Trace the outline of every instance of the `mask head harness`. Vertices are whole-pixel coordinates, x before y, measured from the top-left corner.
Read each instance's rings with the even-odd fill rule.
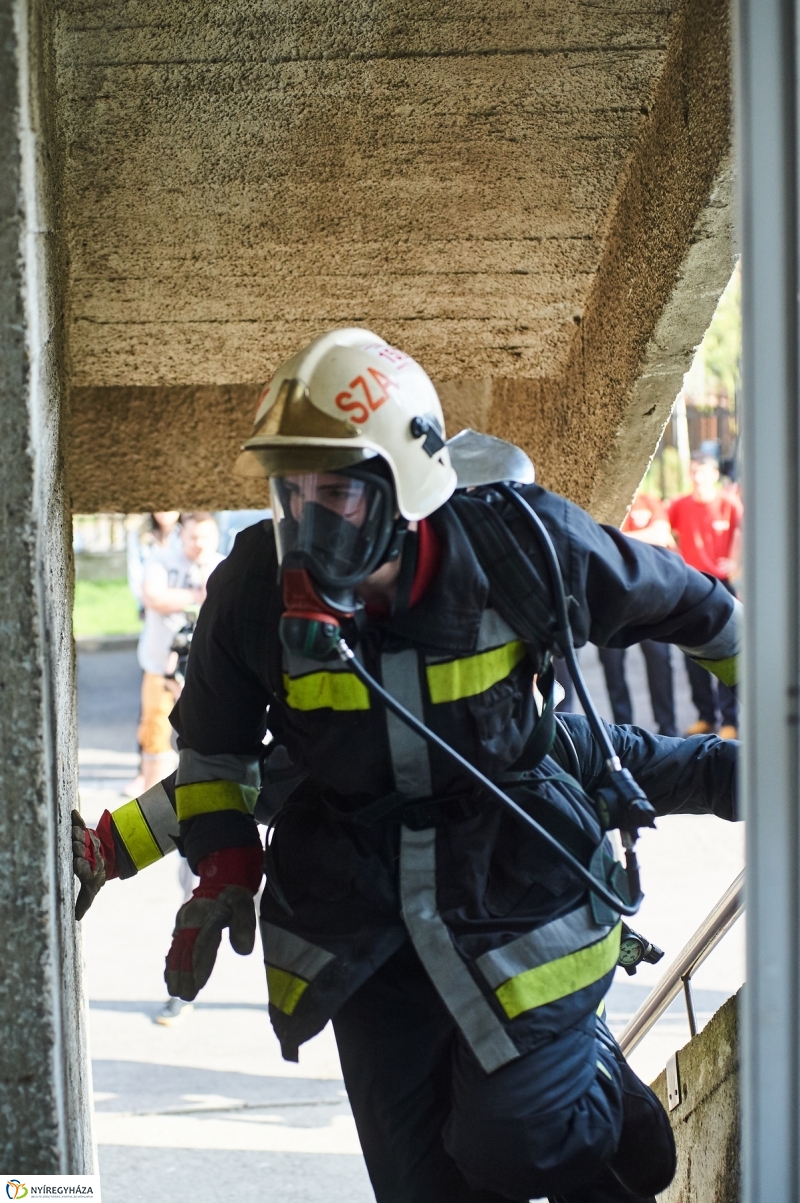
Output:
[[[352,467],[324,472],[290,474],[271,477],[273,513],[285,611],[280,621],[280,639],[289,651],[319,660],[334,656],[342,619],[356,621],[364,606],[357,595],[358,585],[384,564],[399,558],[409,522],[398,514],[390,468],[384,459],[376,456]]]

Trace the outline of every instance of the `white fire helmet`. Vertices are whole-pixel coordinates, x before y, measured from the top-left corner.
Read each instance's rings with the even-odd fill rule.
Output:
[[[378,455],[387,462],[393,478],[399,511],[408,521],[424,518],[444,504],[456,488],[456,477],[446,444],[442,408],[433,383],[418,363],[368,330],[344,327],[320,336],[282,365],[265,388],[258,407],[254,429],[237,460],[234,471],[248,477],[269,477],[295,473],[320,472],[349,467]]]

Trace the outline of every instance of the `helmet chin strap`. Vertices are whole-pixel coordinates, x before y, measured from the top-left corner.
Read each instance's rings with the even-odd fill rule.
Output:
[[[390,538],[385,551],[374,571],[386,563],[395,562],[401,555],[405,538],[408,532],[409,520],[398,514],[395,520]]]

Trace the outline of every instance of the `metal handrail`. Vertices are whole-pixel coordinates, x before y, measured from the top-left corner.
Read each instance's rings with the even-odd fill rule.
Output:
[[[706,959],[744,911],[744,871],[742,871],[728,889],[666,971],[663,976],[628,1023],[618,1041],[624,1055],[628,1056],[647,1034],[683,988],[686,1001],[691,1036],[698,1032],[691,988],[692,975]]]

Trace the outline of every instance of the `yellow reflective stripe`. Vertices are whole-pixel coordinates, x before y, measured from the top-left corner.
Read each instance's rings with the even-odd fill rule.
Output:
[[[335,711],[358,711],[370,709],[369,693],[365,685],[353,674],[347,671],[337,672],[320,671],[292,679],[288,674],[284,674],[283,679],[287,705],[295,710],[306,711],[322,709],[331,709]]]
[[[163,857],[162,853],[147,823],[137,800],[132,800],[113,812],[112,817],[116,829],[136,869],[141,870]]]
[[[492,650],[461,659],[428,665],[427,670],[428,687],[431,700],[434,704],[449,702],[482,693],[507,676],[527,653],[523,641],[514,641]]]
[[[695,662],[715,676],[725,685],[732,687],[738,684],[739,675],[738,666],[738,656],[733,656],[720,660],[696,659]]]
[[[507,1016],[511,1019],[526,1011],[548,1004],[593,984],[613,969],[619,956],[621,924],[617,924],[606,937],[596,943],[545,964],[529,970],[503,983],[495,992]]]
[[[309,984],[307,981],[287,971],[271,965],[266,965],[266,972],[269,1000],[272,1005],[287,1015],[292,1015]]]
[[[175,792],[178,821],[188,820],[199,815],[228,810],[233,810],[252,815],[259,793],[256,788],[231,781],[217,780],[177,786]]]

